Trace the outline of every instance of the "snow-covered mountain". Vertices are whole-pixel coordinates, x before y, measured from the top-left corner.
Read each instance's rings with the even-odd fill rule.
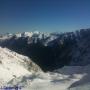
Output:
[[[49,89],[56,90],[90,90],[90,69],[89,71],[90,65],[84,66],[66,66],[60,69],[58,69],[52,72],[48,72],[46,73],[42,72],[42,70],[34,63],[27,57],[16,53],[6,48],[1,48],[0,46],[0,89],[3,90],[16,90],[15,87],[21,88],[21,90],[51,90]]]
[[[89,44],[90,38],[90,29],[82,29],[80,30],[75,32],[59,33],[42,33],[37,31],[35,32],[27,32],[15,34],[9,34],[1,35],[0,40],[0,44],[2,47],[6,47],[19,53],[25,55],[29,57],[45,71],[51,71],[62,67],[66,65],[84,65],[90,64],[90,42]]]
[[[82,29],[80,30],[75,32],[59,33],[42,33],[37,31],[35,32],[27,32],[15,34],[9,34],[1,35],[0,40],[0,44],[2,47],[6,47],[19,53],[25,55],[29,57],[45,71],[51,71],[62,67],[66,65],[85,65],[90,64],[90,46],[90,42],[89,44],[90,38],[90,29]]]
[[[82,30],[74,32],[68,33],[56,34],[58,33],[51,33],[51,34],[36,32],[32,33],[24,32],[26,33],[13,34],[15,35],[11,34],[1,35],[0,38],[0,46],[1,44],[0,51],[0,89],[3,90],[7,90],[6,88],[10,88],[8,90],[12,87],[13,89],[11,90],[15,90],[15,87],[19,86],[20,88],[21,86],[21,90],[67,90],[90,90],[90,69],[89,71],[90,65],[90,42],[89,44],[90,36],[90,30],[88,29],[86,30]],[[40,69],[42,68],[44,71],[48,71],[49,72],[44,72]]]
[[[6,48],[1,48],[0,46],[0,86],[5,84],[11,81],[12,79],[27,75],[30,75],[34,72],[40,71],[42,70],[38,67],[40,66],[38,66],[27,57],[16,53]]]

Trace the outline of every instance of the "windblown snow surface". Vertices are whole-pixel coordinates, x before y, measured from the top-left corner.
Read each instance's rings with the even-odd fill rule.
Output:
[[[16,53],[6,48],[1,48],[0,46],[0,87],[17,86],[15,85],[20,86],[23,88],[20,90],[90,90],[90,65],[86,66],[66,66],[60,69],[56,70],[52,72],[47,72],[45,73],[35,64],[27,57]],[[4,90],[6,89],[1,89]]]

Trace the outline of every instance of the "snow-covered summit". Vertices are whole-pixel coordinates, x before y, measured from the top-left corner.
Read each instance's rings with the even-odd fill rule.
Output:
[[[6,38],[14,37],[14,36],[18,38],[24,37],[35,38],[44,39],[48,37],[52,37],[53,39],[53,36],[56,36],[56,34],[48,33],[36,31],[32,32],[25,32],[12,34],[8,33],[0,35],[0,39],[3,38],[1,39]]]

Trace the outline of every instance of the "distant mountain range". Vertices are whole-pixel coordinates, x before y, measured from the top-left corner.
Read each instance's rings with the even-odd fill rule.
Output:
[[[67,65],[69,66],[71,65],[80,66],[84,66],[90,64],[90,29],[82,29],[74,32],[58,33],[42,33],[37,31],[35,32],[27,32],[15,34],[9,34],[0,35],[0,46],[2,47],[6,47],[21,54],[25,55],[29,57],[45,71],[52,71],[56,69],[60,68]]]

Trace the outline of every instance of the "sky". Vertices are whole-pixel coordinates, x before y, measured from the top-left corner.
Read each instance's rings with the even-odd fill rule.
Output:
[[[90,0],[0,0],[0,33],[8,33],[6,32],[14,33],[18,32],[33,31],[50,32],[65,32],[78,30],[84,28],[90,28]]]

